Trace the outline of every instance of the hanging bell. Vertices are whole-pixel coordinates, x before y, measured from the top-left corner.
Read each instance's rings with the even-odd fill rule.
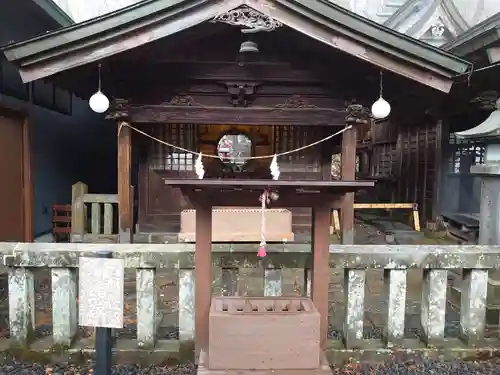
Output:
[[[239,52],[240,54],[251,53],[258,53],[259,51],[258,44],[252,41],[245,41],[241,43]]]
[[[239,66],[243,66],[248,62],[254,60],[257,55],[259,51],[257,43],[248,40],[241,43],[237,60],[237,62]]]

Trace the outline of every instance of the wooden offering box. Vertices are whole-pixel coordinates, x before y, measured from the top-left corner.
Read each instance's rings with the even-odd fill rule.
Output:
[[[261,217],[262,213],[260,209],[248,208],[231,208],[227,209],[212,209],[212,242],[256,242],[261,240]],[[292,215],[290,211],[285,209],[265,209],[265,216],[266,224],[265,237],[268,242],[291,242],[295,239],[292,230]],[[179,241],[184,242],[196,242],[196,210],[185,210],[181,212],[181,226],[179,234]]]
[[[286,369],[318,369],[320,365],[320,348],[319,335],[320,317],[318,312],[309,298],[266,297],[262,298],[232,297],[214,297],[212,301],[209,320],[210,325],[208,359],[208,368],[212,370],[232,369],[237,370],[254,369],[258,370],[271,369],[281,370]]]

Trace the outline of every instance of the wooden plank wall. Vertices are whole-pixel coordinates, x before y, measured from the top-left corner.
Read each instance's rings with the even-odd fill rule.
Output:
[[[371,167],[371,175],[379,177],[386,177],[394,179],[391,201],[398,203],[418,203],[420,214],[422,220],[434,220],[438,213],[437,209],[438,179],[442,156],[442,127],[441,122],[429,122],[408,125],[386,123],[374,125],[373,148]]]

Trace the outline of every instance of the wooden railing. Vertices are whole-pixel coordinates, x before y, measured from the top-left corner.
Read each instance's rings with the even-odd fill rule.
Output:
[[[119,243],[118,199],[116,194],[94,194],[88,193],[88,186],[81,182],[79,182],[72,186],[72,197],[71,242],[98,243]]]
[[[492,339],[485,339],[485,322],[488,270],[500,268],[500,247],[472,246],[330,246],[330,264],[334,273],[339,274],[345,301],[331,300],[330,305],[335,307],[329,321],[341,319],[341,324],[335,323],[341,334],[329,344],[330,360],[343,360],[348,357],[376,354],[379,358],[396,351],[429,355],[447,352],[470,355],[482,349],[492,353],[498,349],[498,334]],[[63,345],[71,353],[85,351],[90,353],[94,350],[92,341],[80,339],[77,333],[77,270],[80,256],[93,256],[96,251],[105,249],[113,252],[113,257],[123,259],[126,269],[135,270],[136,302],[136,335],[135,344],[118,339],[115,350],[129,352],[146,350],[159,354],[164,361],[166,354],[175,356],[183,342],[190,342],[194,337],[194,244],[110,244],[0,243],[5,266],[9,268],[9,345],[31,346],[31,350],[47,352],[54,345]],[[214,267],[213,291],[214,295],[234,295],[246,283],[253,282],[257,286],[253,294],[270,296],[310,294],[311,252],[294,252],[294,244],[268,248],[268,257],[258,261],[255,252],[239,251],[236,245],[214,245],[212,260]],[[34,275],[38,270],[50,268],[52,290],[52,341],[33,342],[35,298]],[[158,301],[157,275],[168,270],[176,273],[177,295],[177,309],[178,341],[166,340],[158,334],[159,320],[162,316]],[[447,273],[448,269],[463,269],[458,338],[445,337],[445,316],[450,307],[447,303]],[[420,316],[421,332],[417,338],[407,338],[405,331],[407,297],[414,292],[408,283],[408,274],[419,270],[423,271],[420,299]],[[383,325],[380,338],[365,338],[367,298],[379,300],[382,309],[377,308]],[[365,294],[365,287],[374,287],[373,280],[367,285],[367,276],[374,270],[383,271],[383,286],[380,293],[370,290],[369,296]],[[285,292],[285,287],[296,283],[286,275],[288,269],[302,269],[299,287]],[[262,280],[250,280],[243,275],[248,269],[261,270]],[[9,346],[0,339],[0,348]]]

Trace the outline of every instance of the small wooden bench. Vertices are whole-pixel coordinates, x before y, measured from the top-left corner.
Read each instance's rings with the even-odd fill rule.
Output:
[[[52,207],[52,233],[54,242],[70,242],[71,224],[71,214],[72,210],[69,204],[65,205],[54,204]]]

